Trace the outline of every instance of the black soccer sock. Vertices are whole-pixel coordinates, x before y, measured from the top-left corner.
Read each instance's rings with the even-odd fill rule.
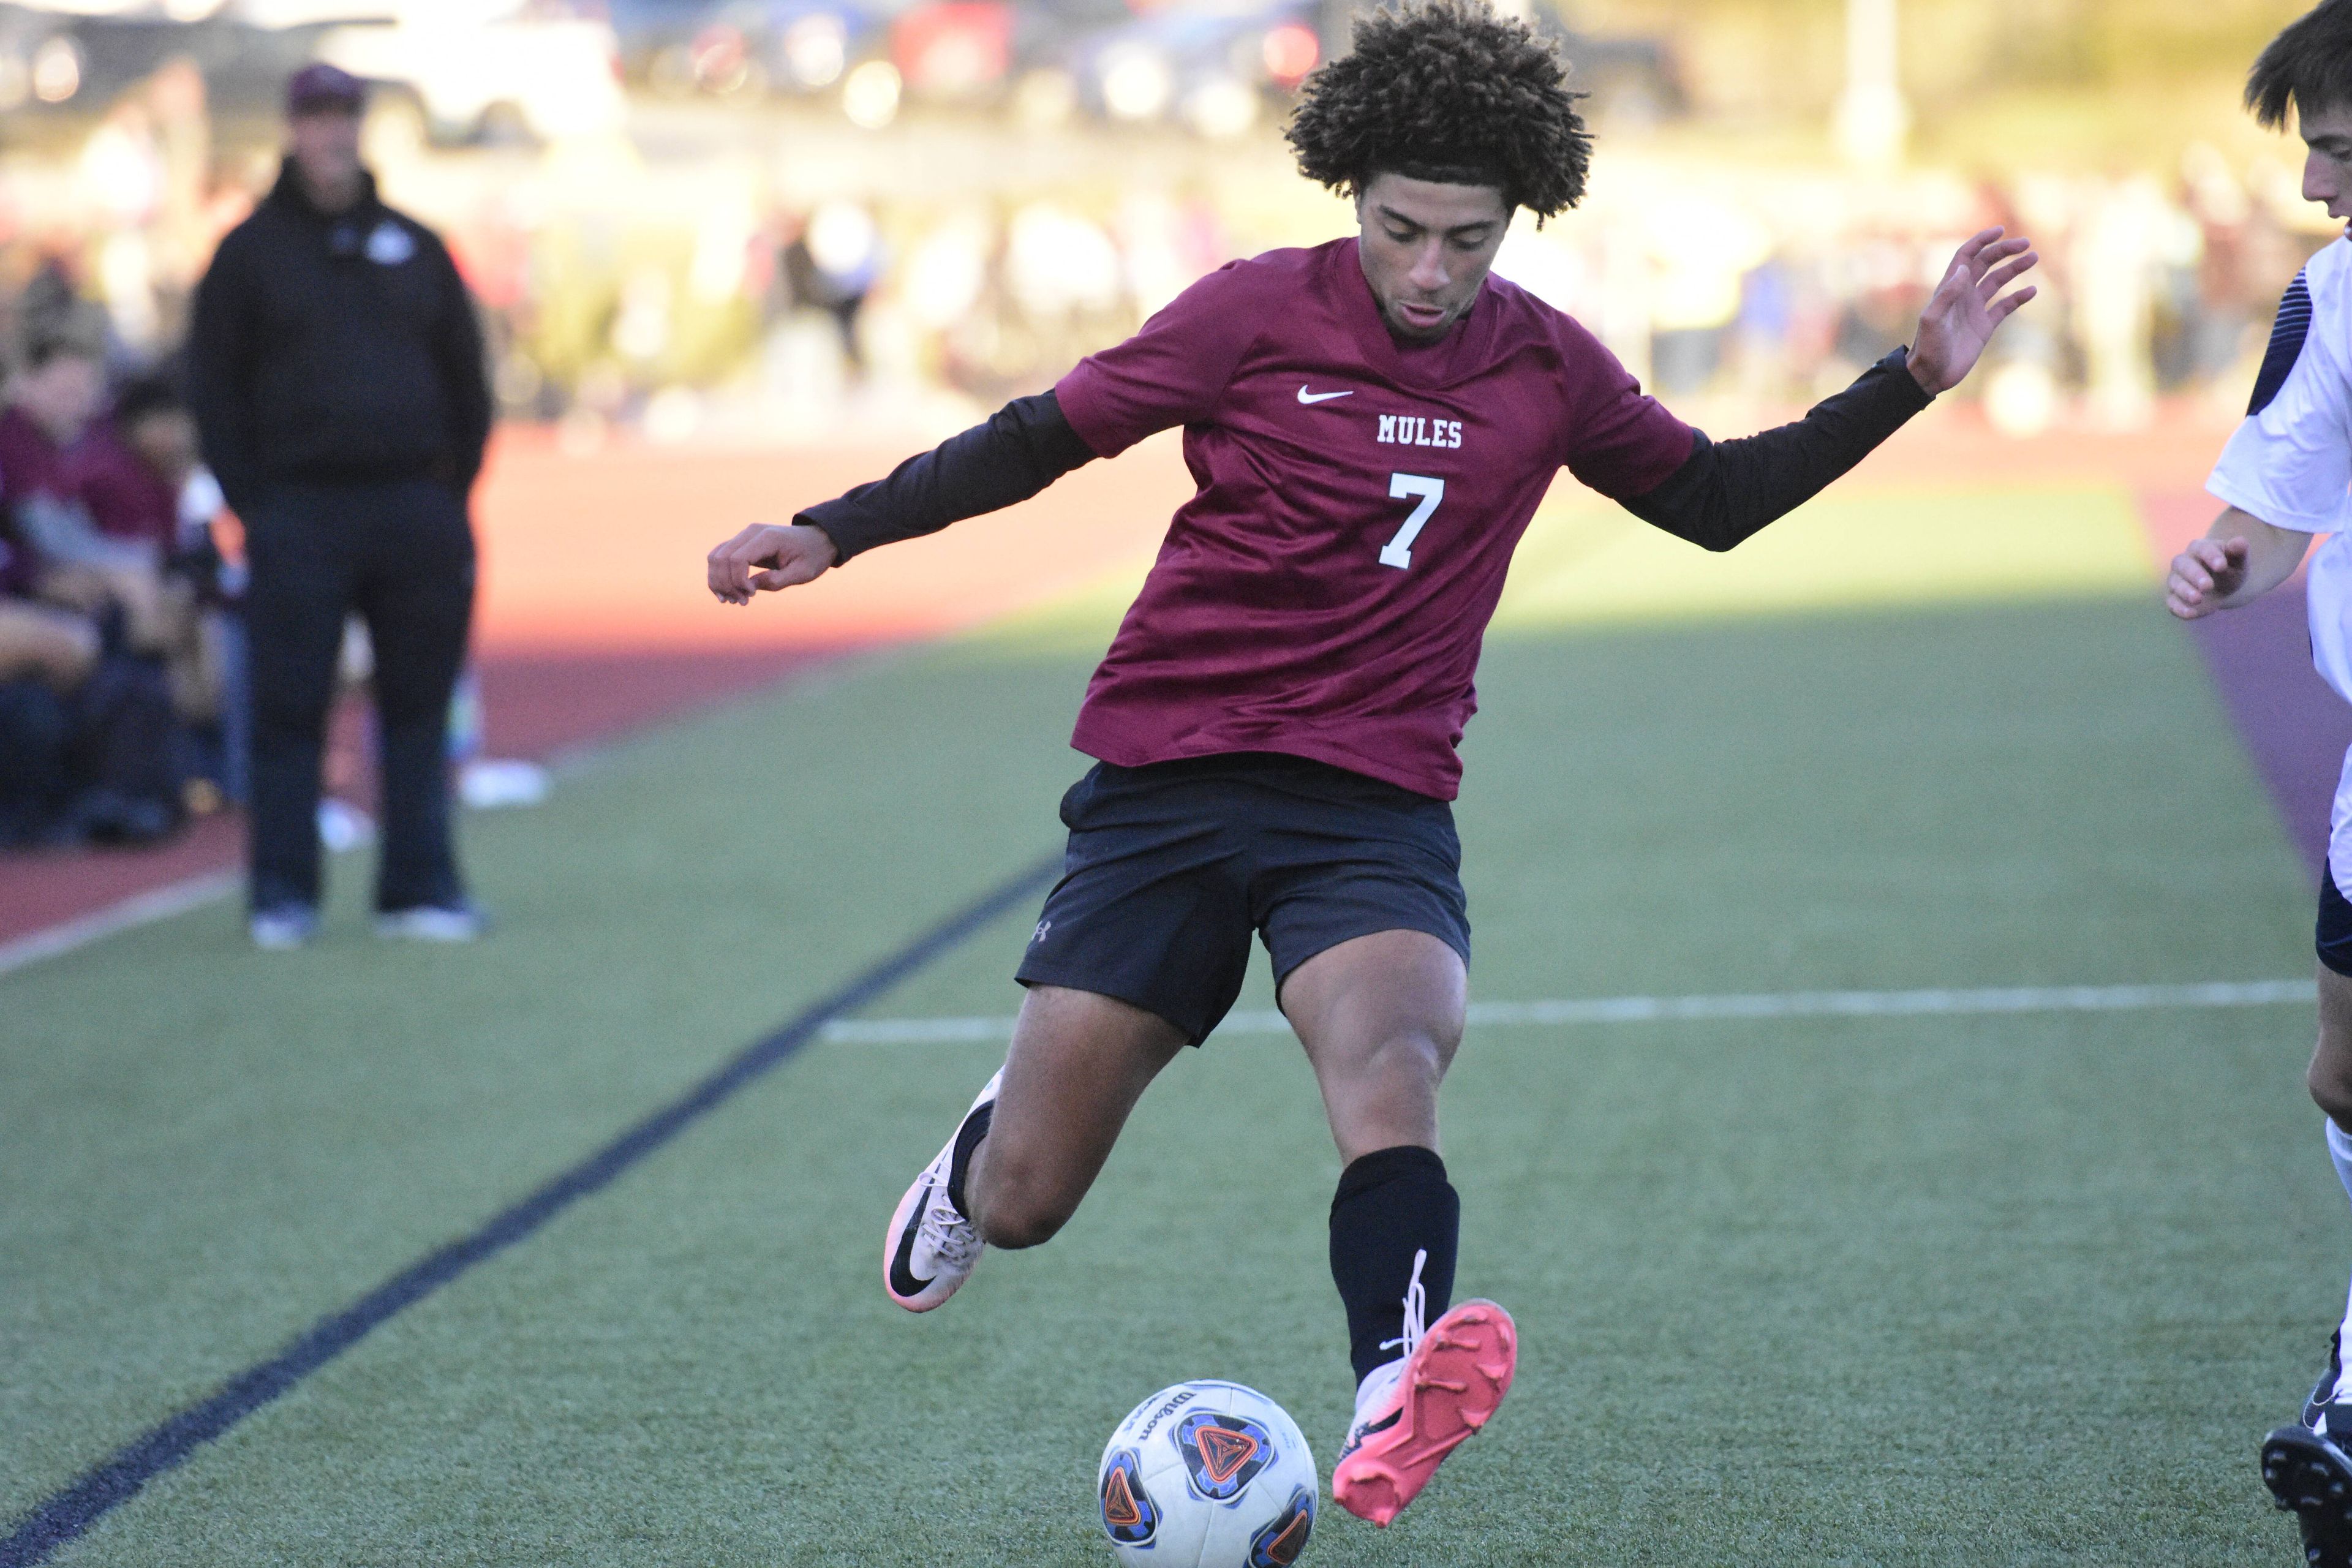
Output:
[[[1352,1362],[1358,1380],[1399,1356],[1406,1295],[1412,1281],[1416,1254],[1425,1254],[1419,1277],[1425,1297],[1424,1323],[1434,1321],[1450,1305],[1458,1247],[1459,1200],[1439,1155],[1424,1147],[1399,1146],[1360,1156],[1343,1171],[1329,1215],[1330,1268],[1348,1316]]]
[[[969,1219],[971,1214],[966,1203],[966,1183],[973,1153],[989,1131],[995,1102],[991,1100],[971,1112],[959,1130],[951,1160],[947,1189],[949,1199],[958,1212]]]

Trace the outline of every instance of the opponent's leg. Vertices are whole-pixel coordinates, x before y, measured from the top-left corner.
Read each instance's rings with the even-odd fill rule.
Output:
[[[2352,1301],[2332,1343],[2328,1366],[2314,1388],[2300,1424],[2273,1430],[2263,1447],[2263,1471],[2280,1508],[2297,1512],[2307,1561],[2317,1568],[2352,1568],[2352,1380],[2345,1376],[2341,1350],[2352,1330]],[[2352,980],[2323,963],[2318,971],[2319,1037],[2306,1080],[2314,1100],[2326,1115],[2326,1138],[2339,1179],[2352,1196]]]
[[[1187,1042],[1182,1031],[1152,1013],[1096,993],[1040,984],[1026,994],[1005,1065],[980,1094],[951,1140],[903,1197],[885,1238],[885,1287],[893,1300],[910,1310],[926,1311],[946,1300],[970,1274],[985,1243],[1013,1249],[1039,1245],[1059,1231],[1089,1189],[1143,1089]]]
[[[1491,1301],[1473,1300],[1448,1310],[1457,1247],[1459,1204],[1437,1151],[1437,1091],[1460,1039],[1466,1004],[1466,973],[1460,956],[1442,940],[1417,931],[1390,931],[1344,942],[1299,965],[1284,983],[1280,1001],[1309,1053],[1345,1166],[1330,1216],[1331,1268],[1347,1312],[1358,1385],[1355,1417],[1332,1477],[1333,1498],[1352,1511],[1383,1527],[1418,1494],[1447,1454],[1491,1417],[1509,1386],[1516,1363],[1516,1331],[1507,1313]]]

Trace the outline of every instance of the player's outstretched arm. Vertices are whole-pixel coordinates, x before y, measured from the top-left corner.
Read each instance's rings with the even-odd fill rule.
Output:
[[[2030,286],[2004,294],[2002,290],[2036,265],[2039,258],[2024,237],[2006,237],[2000,226],[1981,230],[1961,245],[1926,308],[1908,356],[1908,370],[1931,397],[1958,385],[1974,367],[2001,322],[2037,294],[2039,289]]]
[[[1869,368],[1852,386],[1816,405],[1801,420],[1752,436],[1716,444],[1696,430],[1691,455],[1664,482],[1643,495],[1616,497],[1629,510],[1654,525],[1710,550],[1727,551],[1804,502],[1850,469],[1975,366],[1998,326],[2035,294],[2032,287],[2002,292],[2038,260],[2028,241],[1994,228],[1979,232],[1960,247],[1923,315],[1916,342]]]
[[[754,525],[713,549],[707,558],[709,587],[722,603],[744,605],[756,594],[799,585],[876,545],[919,536],[1027,499],[1096,456],[1064,417],[1054,392],[1012,401],[988,420],[899,465],[887,479],[856,487],[839,499],[805,509],[787,525]]]
[[[2313,535],[2274,527],[2233,506],[2221,515],[2204,537],[2193,542],[2173,560],[2165,590],[2165,605],[2177,618],[2193,620],[2252,601],[2284,583],[2303,561]]]

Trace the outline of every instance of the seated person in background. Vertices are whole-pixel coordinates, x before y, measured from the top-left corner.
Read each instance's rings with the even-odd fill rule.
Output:
[[[118,605],[132,647],[162,653],[186,638],[187,610],[164,591],[161,545],[109,536],[98,528],[77,491],[68,451],[89,428],[105,392],[98,349],[85,336],[59,333],[32,340],[7,384],[6,406],[0,410],[0,509],[6,511],[16,537],[40,563],[33,592],[43,600],[93,613]]]
[[[43,838],[55,823],[69,791],[66,754],[74,727],[76,700],[99,662],[100,633],[88,616],[38,602],[30,595],[40,564],[0,516],[0,847]]]
[[[166,660],[175,710],[191,723],[210,723],[219,717],[223,659],[216,637],[208,638],[199,606],[210,552],[187,550],[186,544],[209,545],[209,539],[183,541],[184,507],[199,470],[194,420],[172,376],[157,371],[125,383],[109,417],[93,422],[63,456],[58,484],[103,539],[134,546],[144,558],[141,570],[164,569],[159,590],[161,613],[144,643]]]
[[[30,800],[14,815],[37,823],[37,837],[131,845],[152,843],[170,835],[182,819],[187,746],[169,667],[191,662],[196,621],[194,593],[167,584],[161,541],[111,537],[99,529],[79,492],[69,452],[87,431],[104,385],[97,355],[87,337],[58,333],[35,339],[8,384],[7,406],[0,412],[0,521],[10,548],[9,630],[18,661],[39,664],[43,678],[14,693],[13,745],[29,755],[42,751],[44,733],[62,728],[61,778],[15,780],[8,787],[27,797],[69,788],[71,801],[45,808]],[[43,704],[43,692],[61,704],[62,720]]]
[[[194,422],[168,374],[152,372],[123,384],[108,416],[89,422],[82,435],[61,456],[62,489],[83,504],[91,523],[104,537],[142,546],[161,563],[176,550],[180,497],[196,465]]]

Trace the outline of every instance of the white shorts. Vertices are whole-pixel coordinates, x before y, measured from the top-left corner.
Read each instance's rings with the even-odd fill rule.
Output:
[[[2352,976],[2352,900],[2343,889],[2352,887],[2352,753],[2348,753],[2333,807],[2326,869],[2320,890],[2315,944],[2321,963],[2335,973]]]
[[[2352,751],[2348,751],[2333,804],[2327,857],[2327,868],[2338,889],[2352,889]]]

